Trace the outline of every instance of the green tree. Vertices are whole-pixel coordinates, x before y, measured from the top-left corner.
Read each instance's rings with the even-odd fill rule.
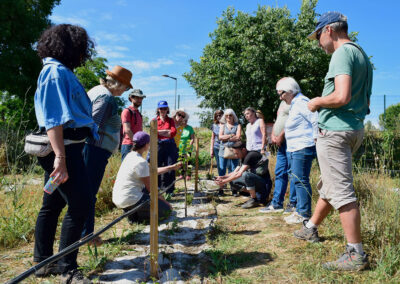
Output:
[[[50,25],[50,21],[48,17],[51,13],[53,8],[60,3],[60,0],[0,0],[0,7],[0,94],[0,121],[11,121],[23,114],[27,121],[32,121],[31,125],[35,125],[34,113],[31,111],[26,111],[33,109],[33,96],[36,86],[36,81],[41,69],[41,63],[34,48],[35,43],[44,29]],[[27,106],[22,112],[24,105]]]
[[[388,130],[393,131],[400,133],[400,103],[398,104],[389,106],[386,110],[384,114],[380,114],[379,118],[379,122],[380,126],[384,128],[384,130]]]
[[[232,108],[239,116],[245,107],[252,106],[263,111],[266,121],[272,121],[275,115],[279,100],[275,90],[276,82],[284,76],[292,76],[298,81],[304,94],[310,98],[321,95],[323,87],[323,79],[328,69],[330,57],[319,48],[316,42],[307,39],[307,35],[315,28],[316,20],[315,8],[318,0],[303,0],[300,12],[297,19],[290,16],[290,11],[286,8],[276,8],[259,6],[257,11],[252,15],[228,8],[218,20],[216,30],[210,34],[211,43],[205,46],[203,54],[198,62],[190,60],[191,70],[183,75],[196,91],[199,97],[203,98],[200,107],[215,109],[220,108]]]

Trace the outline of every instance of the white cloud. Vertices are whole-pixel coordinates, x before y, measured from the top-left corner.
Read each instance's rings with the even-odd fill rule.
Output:
[[[117,42],[128,42],[132,40],[130,36],[126,34],[109,33],[102,31],[95,33],[94,37],[98,42],[106,40],[106,41]]]
[[[144,88],[152,85],[158,82],[166,80],[165,79],[165,78],[161,76],[148,76],[150,77],[146,77],[134,78],[134,85],[138,87],[139,88]]]
[[[71,24],[79,25],[85,27],[86,27],[90,24],[89,23],[87,20],[77,17],[67,17],[53,14],[53,15],[50,16],[50,20],[55,23],[58,24],[64,23]]]
[[[116,2],[117,5],[122,6],[127,6],[128,4],[126,0],[120,0]]]
[[[126,66],[130,66],[133,72],[136,73],[140,73],[144,71],[148,71],[153,69],[157,69],[165,65],[170,65],[174,64],[174,61],[167,59],[162,58],[154,61],[145,61],[141,60],[125,61],[121,62],[122,64]]]
[[[177,49],[190,50],[191,48],[189,45],[185,44],[181,44],[176,46]]]
[[[107,59],[120,58],[125,58],[126,56],[122,51],[126,51],[116,48],[113,46],[98,45],[97,47],[96,45],[96,49],[98,53],[98,55]]]
[[[101,19],[104,20],[112,20],[112,16],[111,13],[104,13],[101,15]]]

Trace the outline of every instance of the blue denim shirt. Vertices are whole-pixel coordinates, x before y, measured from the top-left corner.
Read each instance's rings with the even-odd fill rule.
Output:
[[[92,105],[90,100],[84,89],[72,71],[55,59],[48,57],[43,59],[43,68],[38,78],[34,101],[36,117],[40,127],[44,127],[48,130],[54,127],[62,125],[64,129],[69,128],[75,128],[88,127],[91,129],[93,137],[98,140],[97,126],[92,118]]]

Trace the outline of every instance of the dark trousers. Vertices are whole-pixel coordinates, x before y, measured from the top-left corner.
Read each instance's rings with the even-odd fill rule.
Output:
[[[108,160],[112,153],[109,151],[93,145],[89,144],[85,144],[83,151],[83,155],[84,161],[90,184],[90,188],[91,200],[89,204],[89,212],[87,220],[86,220],[82,234],[82,237],[88,235],[94,231],[95,212],[95,205],[97,200],[96,196],[98,192],[100,185],[104,175],[105,169],[108,163]]]
[[[62,223],[59,247],[59,250],[62,250],[80,239],[83,226],[88,214],[90,196],[89,187],[89,183],[82,155],[84,143],[78,143],[65,146],[66,158],[66,164],[69,177],[66,183],[61,184],[51,195],[44,192],[42,205],[37,218],[35,233],[34,261],[40,262],[53,255],[53,245],[55,237],[58,219],[63,208],[67,205],[69,206]],[[59,259],[58,263],[62,273],[71,270],[77,267],[77,258],[78,250],[77,250]],[[47,156],[42,158],[37,159],[45,171],[45,184],[50,174],[53,170],[54,158],[54,151]]]
[[[134,213],[128,216],[128,220],[131,222],[141,222],[146,221],[146,222],[150,220],[150,202],[149,202],[140,209]],[[162,200],[158,199],[158,214],[159,218],[165,217],[167,216],[169,211],[170,211],[170,207]],[[135,204],[131,206],[124,208],[123,207],[124,212],[128,212],[129,211],[133,208],[146,201],[150,199],[150,195],[146,189],[144,189],[143,192],[144,193],[141,199]]]
[[[178,156],[177,148],[174,139],[169,139],[165,140],[158,140],[158,167],[163,167],[175,164],[177,160]],[[161,189],[165,188],[175,181],[175,171],[170,171],[158,176],[158,184]],[[166,193],[172,193],[176,186],[172,186]]]
[[[271,190],[272,184],[269,174],[264,177],[258,175],[245,170],[241,177],[231,182],[231,187],[235,190],[240,190],[244,185],[248,189],[250,188],[255,190],[257,199],[261,203],[266,204],[269,195]]]

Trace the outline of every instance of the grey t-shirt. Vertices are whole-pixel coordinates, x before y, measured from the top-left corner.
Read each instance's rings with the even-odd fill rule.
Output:
[[[285,124],[289,114],[290,106],[285,101],[281,101],[277,114],[277,118],[274,124],[273,129],[273,133],[276,137],[277,136],[284,130]]]

